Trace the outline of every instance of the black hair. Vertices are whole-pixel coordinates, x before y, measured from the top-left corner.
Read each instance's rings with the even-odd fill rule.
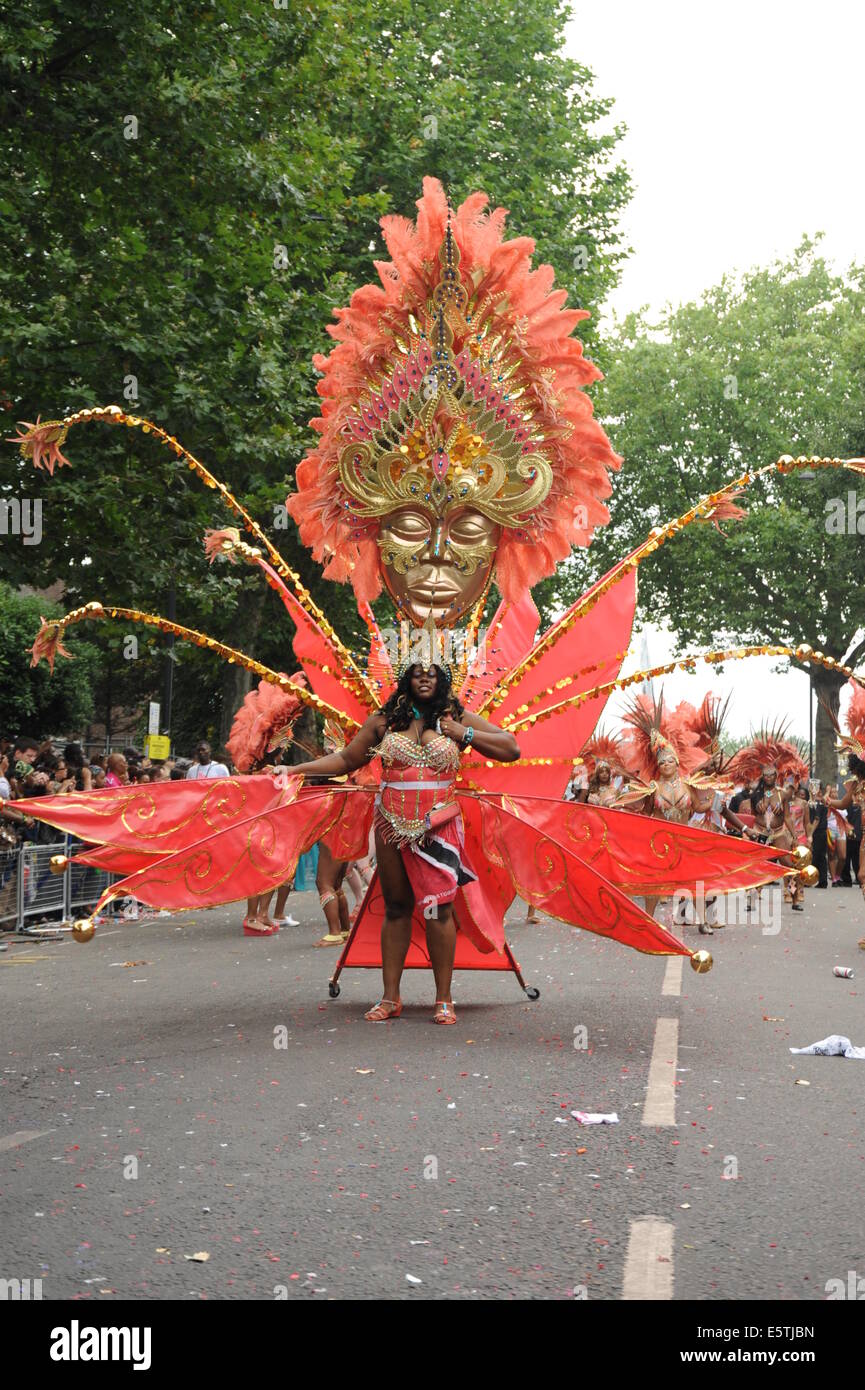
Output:
[[[38,750],[41,745],[42,740],[27,735],[21,734],[15,739],[14,743],[13,752],[29,748],[33,748]]]
[[[84,763],[84,758],[82,749],[80,744],[72,742],[67,744],[64,748],[63,753],[63,757],[69,767],[77,770],[83,767]]]
[[[865,761],[854,753],[850,753],[848,759],[848,768],[850,773],[860,778],[865,778]]]
[[[434,729],[438,718],[445,715],[459,719],[463,713],[463,706],[452,692],[450,675],[441,667],[435,664],[432,669],[436,672],[436,688],[432,699],[421,708],[424,729]],[[421,663],[415,663],[408,667],[399,680],[395,690],[382,709],[387,728],[399,732],[407,730],[413,718],[412,707],[415,700],[411,692],[411,681],[414,670]]]

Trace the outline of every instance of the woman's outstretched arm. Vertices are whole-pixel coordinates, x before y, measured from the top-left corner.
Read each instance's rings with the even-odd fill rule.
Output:
[[[299,764],[281,769],[290,775],[299,773],[307,777],[343,776],[357,770],[369,761],[371,750],[380,741],[384,731],[384,721],[380,713],[369,717],[351,742],[341,751]]]

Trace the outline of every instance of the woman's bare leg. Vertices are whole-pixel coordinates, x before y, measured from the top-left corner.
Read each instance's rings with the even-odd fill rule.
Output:
[[[440,904],[438,910],[438,919],[433,918],[427,919],[426,930],[427,944],[435,980],[435,998],[437,1002],[441,1001],[452,1002],[451,992],[456,940],[456,926],[451,904]]]
[[[399,849],[376,834],[377,867],[385,906],[385,915],[381,935],[383,971],[383,998],[398,1004],[401,978],[411,938],[411,925],[414,906],[414,898]]]
[[[341,906],[340,889],[345,867],[344,863],[335,859],[331,851],[324,843],[320,841],[316,884],[330,937],[337,938],[342,934]],[[328,945],[336,943],[324,941]]]
[[[293,885],[292,880],[279,887],[277,891],[274,913],[275,918],[282,919],[285,915],[286,904]]]
[[[359,906],[363,899],[365,892],[365,885],[355,865],[353,864],[346,869],[345,879],[355,899],[356,906]]]

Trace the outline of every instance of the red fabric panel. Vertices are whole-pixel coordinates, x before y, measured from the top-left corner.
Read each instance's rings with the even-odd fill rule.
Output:
[[[349,715],[360,724],[374,711],[373,701],[366,703],[344,684],[345,659],[304,609],[273,568],[263,560],[259,565],[265,573],[269,585],[279,594],[297,629],[292,646],[295,657],[301,666],[314,693],[341,712]]]
[[[353,934],[350,938],[340,964],[342,968],[380,968],[382,963],[380,940],[381,928],[384,917],[384,905],[377,872],[365,898]],[[507,957],[495,951],[481,952],[464,930],[458,930],[456,941],[455,969],[509,971],[511,967]],[[406,969],[431,969],[426,940],[426,925],[420,911],[416,910],[413,917],[411,942],[406,960]]]
[[[312,789],[301,798],[258,815],[234,819],[230,825],[121,880],[106,891],[99,905],[129,893],[152,906],[169,909],[210,907],[265,893],[294,876],[300,855],[309,851],[337,822],[346,811],[346,796],[370,796],[360,791],[330,788]]]
[[[534,713],[618,677],[631,637],[636,601],[636,571],[630,571],[567,630],[562,630],[533,666],[510,688],[503,704],[490,712],[493,723],[500,724],[505,714],[513,714],[534,695],[543,697],[526,712]],[[515,734],[523,757],[537,758],[551,756],[576,758],[597,724],[609,696],[603,694],[579,706],[569,708]],[[515,764],[498,764],[490,768],[485,761],[476,756],[463,761],[462,778],[486,790],[560,797],[569,781],[570,769],[566,763],[526,767]],[[556,682],[568,678],[568,686],[556,690]],[[565,619],[550,629],[555,633]]]
[[[619,809],[530,797],[489,797],[490,803],[501,805],[523,824],[528,822],[549,841],[577,856],[586,866],[629,895],[667,895],[679,889],[694,891],[702,883],[708,893],[761,885],[784,875],[784,869],[776,863],[777,851],[754,842]]]
[[[519,807],[509,797],[481,799],[482,841],[480,848],[487,861],[504,869],[519,895],[548,914],[577,927],[605,936],[645,953],[692,955],[691,951],[595,869],[589,866],[571,849],[548,836],[535,823],[539,802],[527,797]],[[523,818],[523,812],[530,809],[531,821]]]
[[[482,670],[470,671],[458,696],[468,710],[476,711],[485,699],[533,646],[539,622],[539,615],[530,592],[517,604],[501,603],[496,611],[487,631],[484,644],[484,661]]]
[[[285,778],[282,786],[274,775],[258,775],[159,783],[97,790],[60,796],[29,798],[14,803],[23,813],[75,835],[90,843],[109,844],[163,856],[190,846],[238,820],[267,813],[296,797],[301,778]]]

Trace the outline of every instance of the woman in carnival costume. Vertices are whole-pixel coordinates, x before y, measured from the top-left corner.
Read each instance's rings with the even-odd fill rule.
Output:
[[[725,820],[741,834],[751,835],[745,824],[728,806],[725,797],[727,785],[714,774],[713,763],[690,716],[693,708],[684,703],[672,711],[666,711],[662,692],[657,701],[648,694],[638,695],[623,716],[628,730],[623,742],[623,756],[632,776],[628,788],[618,799],[618,804],[627,805],[668,822],[716,832]],[[700,934],[711,935],[713,927],[707,922],[699,923]],[[649,897],[646,911],[653,911],[657,900]],[[743,880],[741,885],[728,882],[728,886],[753,886]],[[777,876],[770,872],[764,881]],[[710,772],[700,771],[709,764]],[[714,894],[706,898],[714,903]]]
[[[830,808],[836,812],[843,812],[855,806],[860,808],[865,823],[865,687],[850,681],[850,697],[846,715],[847,732],[843,734],[837,720],[830,712],[839,740],[837,749],[847,754],[849,778],[845,782],[845,793],[839,798],[827,792],[826,801]],[[860,849],[859,871],[858,875],[860,887],[865,896],[865,853]]]
[[[131,893],[154,905],[179,909],[261,895],[291,876],[299,856],[324,836],[339,861],[363,856],[374,817],[381,845],[387,987],[376,1021],[399,1010],[395,981],[407,915],[426,918],[440,944],[436,1021],[454,1018],[446,980],[455,923],[483,952],[504,950],[503,916],[516,893],[551,916],[650,954],[687,954],[699,972],[712,965],[707,951],[692,952],[635,904],[633,897],[683,888],[745,886],[782,875],[772,849],[700,831],[673,816],[660,836],[657,819],[610,807],[560,801],[575,754],[588,740],[611,690],[643,677],[618,678],[635,615],[637,567],[687,526],[743,515],[733,499],[758,476],[815,466],[865,467],[862,460],[784,459],[743,474],[651,533],[538,638],[538,615],[529,590],[607,522],[611,475],[620,465],[583,389],[600,375],[573,334],[585,312],[566,308],[549,266],[532,267],[533,240],[504,238],[505,209],[488,210],[486,195],[474,192],[453,212],[438,181],[426,178],[416,222],[394,215],[381,221],[391,259],[377,264],[380,283],[359,288],[328,330],[337,343],[328,357],[316,357],[323,413],[312,424],[320,439],[299,465],[288,508],[327,578],[352,583],[371,640],[365,661],[348,651],[277,549],[228,490],[165,429],[114,406],[82,409],[65,418],[27,425],[16,441],[38,468],[67,464],[60,450],[71,426],[94,420],[142,428],[210,486],[258,544],[250,546],[233,526],[208,533],[207,554],[255,565],[280,596],[298,629],[293,647],[309,689],[212,638],[155,615],[93,602],[41,627],[32,661],[63,655],[65,630],[79,621],[112,618],[143,623],[192,641],[278,685],[342,728],[346,749],[279,779],[267,774],[33,800],[29,812],[100,845],[80,858],[127,874],[104,898]],[[429,646],[395,673],[369,604],[385,589],[412,635],[424,630]],[[301,786],[305,774],[338,761],[341,772],[381,756],[382,786]],[[493,577],[503,598],[480,645],[479,631]],[[93,934],[92,921],[73,928],[79,940]],[[458,654],[449,673],[443,638]]]
[[[785,731],[782,726],[771,729],[761,729],[752,735],[750,743],[736,753],[727,766],[726,772],[735,782],[756,783],[749,796],[750,809],[755,818],[755,827],[768,844],[784,855],[786,862],[804,867],[810,866],[810,855],[803,851],[795,860],[791,857],[798,846],[799,832],[792,811],[793,783],[808,775],[808,768],[795,746],[783,737]],[[804,885],[812,876],[790,876],[787,886],[793,910],[803,911]]]

